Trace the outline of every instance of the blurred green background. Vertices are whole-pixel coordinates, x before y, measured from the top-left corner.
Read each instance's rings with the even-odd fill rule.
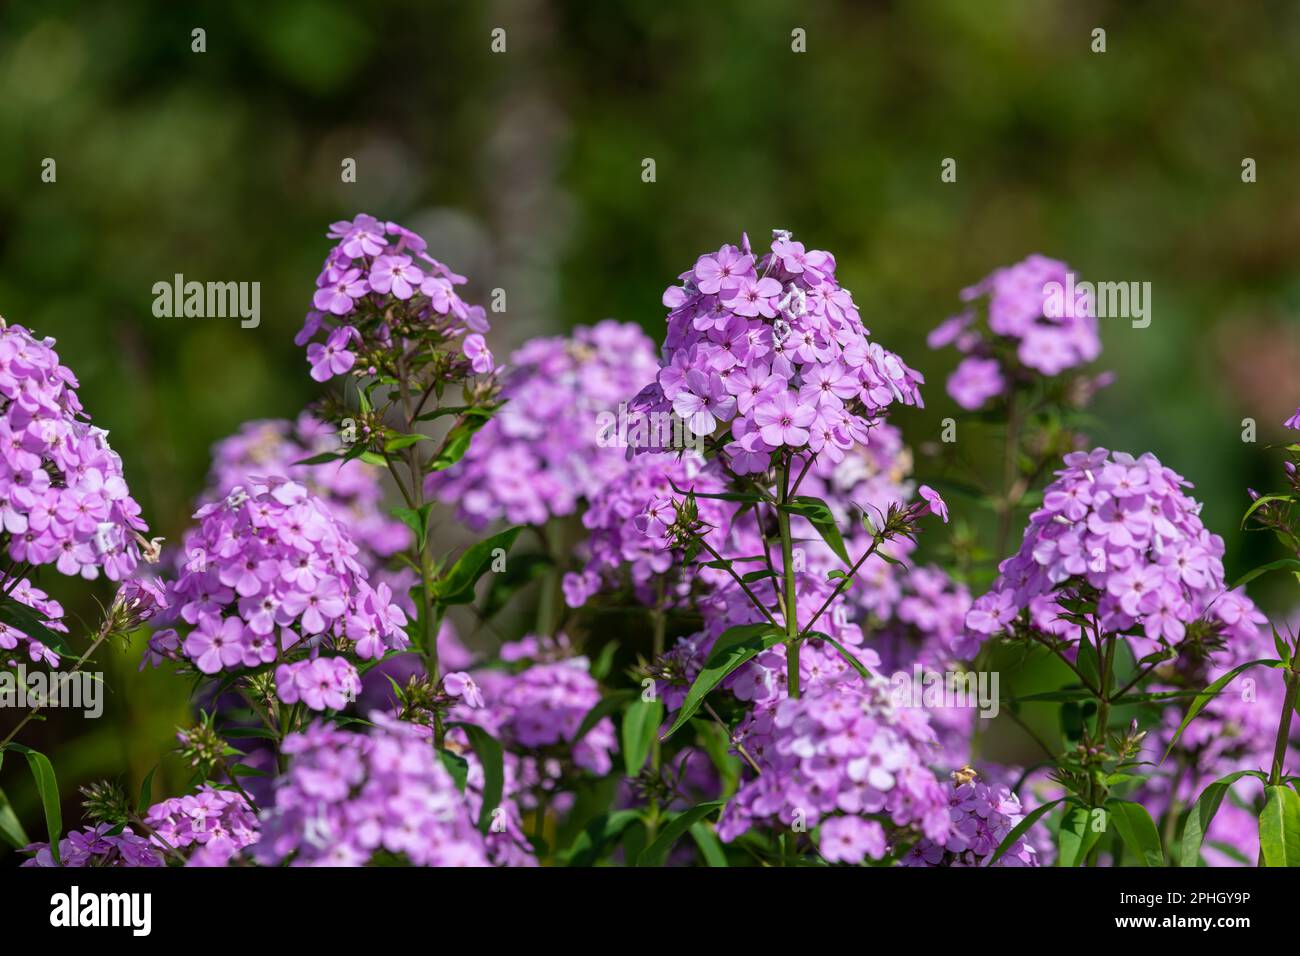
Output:
[[[907,3],[486,0],[482,2],[74,3],[6,3],[0,22],[0,315],[56,338],[96,424],[107,428],[155,534],[178,539],[207,469],[209,446],[249,418],[292,416],[319,393],[292,338],[308,305],[331,221],[363,210],[422,230],[438,256],[471,277],[472,299],[505,288],[509,310],[494,321],[494,346],[503,353],[528,337],[611,316],[662,329],[661,290],[701,252],[779,226],[834,254],[873,334],[929,376],[928,407],[896,418],[914,446],[937,437],[939,419],[958,412],[942,391],[954,354],[928,352],[924,333],[957,308],[959,289],[1035,250],[1068,261],[1083,279],[1151,281],[1154,319],[1147,330],[1104,321],[1102,362],[1118,379],[1096,404],[1098,444],[1157,455],[1196,483],[1208,524],[1228,539],[1230,577],[1272,552],[1235,531],[1247,486],[1270,487],[1276,463],[1263,448],[1300,400],[1300,190],[1296,100],[1300,7],[1286,2],[1256,4],[922,0]],[[60,715],[23,733],[54,760],[65,794],[93,777],[119,775],[135,786],[186,718],[185,686],[163,671],[135,676],[138,649],[108,652],[109,710],[97,723]],[[235,320],[154,318],[151,286],[173,277],[261,282],[262,325],[243,330]],[[73,628],[98,614],[87,587],[46,572],[39,581],[66,603]],[[2,782],[29,825],[35,796],[19,762],[9,761]],[[1241,442],[1244,417],[1259,420],[1259,445]],[[958,182],[939,181],[943,158],[957,159]],[[358,182],[340,182],[343,159],[357,160]],[[1243,158],[1257,160],[1258,182],[1241,182]],[[57,160],[57,183],[40,182],[44,158]],[[191,52],[193,28],[206,30],[206,53]],[[1090,51],[1096,27],[1107,30],[1105,54]],[[806,30],[806,53],[791,51],[793,29]],[[490,50],[493,29],[505,29],[506,52]],[[641,181],[643,159],[656,160],[656,182]],[[181,784],[172,767],[155,792]]]

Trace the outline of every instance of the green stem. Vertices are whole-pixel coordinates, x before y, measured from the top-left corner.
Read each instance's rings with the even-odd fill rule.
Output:
[[[652,625],[652,661],[658,661],[664,651],[666,628],[666,616],[663,606],[664,585],[661,579],[659,587],[659,600],[651,611]],[[652,797],[649,801],[646,825],[647,829],[647,841],[652,842],[656,836],[660,812],[658,797]],[[658,733],[655,733],[651,742],[650,763],[656,787],[659,779],[662,762],[662,746]]]
[[[783,613],[786,634],[787,680],[789,697],[798,699],[801,695],[799,661],[799,631],[797,619],[796,589],[790,516],[782,507],[778,507],[777,514],[783,561],[783,582],[784,588]],[[780,505],[786,505],[789,495],[789,460],[779,465]]]
[[[1290,727],[1300,691],[1300,672],[1289,669],[1285,673],[1286,691],[1276,739],[1269,779],[1269,786],[1276,786],[1281,784],[1285,770],[1285,760],[1290,738]]]
[[[111,607],[106,613],[103,621],[92,643],[85,653],[67,673],[69,675],[78,673],[99,647],[111,634],[113,615],[113,611]],[[0,743],[0,751],[4,750],[15,738],[20,731],[37,715],[42,708],[39,704],[31,707],[28,712],[23,718]]]

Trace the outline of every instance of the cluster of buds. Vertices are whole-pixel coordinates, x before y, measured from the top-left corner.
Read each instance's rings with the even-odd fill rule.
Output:
[[[177,734],[179,745],[176,749],[177,754],[192,768],[205,779],[211,776],[214,769],[223,767],[227,758],[241,756],[240,752],[231,746],[218,732],[215,727],[215,715],[210,712],[201,713],[199,723],[193,727],[179,730]]]
[[[450,672],[437,682],[430,681],[423,673],[411,676],[404,687],[393,682],[393,689],[397,700],[398,720],[430,727],[439,726],[451,710],[462,703],[472,709],[482,707],[484,702],[480,691],[474,680],[465,672]]]
[[[83,798],[83,807],[85,818],[95,824],[105,823],[115,827],[127,824],[131,816],[130,804],[125,792],[118,784],[105,780],[99,780],[78,789]]]
[[[1141,750],[1148,731],[1140,730],[1136,717],[1125,731],[1095,736],[1085,733],[1074,749],[1066,754],[1052,776],[1055,781],[1096,806],[1102,804],[1110,786],[1127,777],[1130,771],[1142,762]],[[1088,705],[1089,711],[1095,705]]]

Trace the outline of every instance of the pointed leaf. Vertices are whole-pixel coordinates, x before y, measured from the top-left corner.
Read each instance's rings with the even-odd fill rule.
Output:
[[[1259,818],[1259,835],[1261,851],[1266,867],[1300,867],[1300,796],[1292,788],[1278,785],[1266,787],[1266,804]]]
[[[662,739],[667,739],[692,717],[702,704],[707,694],[732,672],[758,654],[784,640],[785,635],[770,624],[760,623],[730,628],[720,636],[704,666],[690,688],[673,724]]]

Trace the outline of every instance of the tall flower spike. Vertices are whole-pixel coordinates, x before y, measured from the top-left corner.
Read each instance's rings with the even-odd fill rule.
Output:
[[[428,254],[425,239],[400,225],[360,213],[354,220],[335,222],[327,235],[340,241],[329,253],[316,283],[313,308],[295,342],[306,346],[313,379],[322,382],[347,373],[396,376],[409,373],[408,363],[419,362],[435,365],[435,374],[450,382],[493,373],[497,367],[482,335],[489,329],[484,308],[466,303],[455,290],[467,280]]]
[[[203,506],[195,515],[200,524],[185,537],[185,567],[171,589],[171,612],[187,632],[183,638],[174,631],[159,631],[149,643],[152,655],[187,659],[204,674],[260,667],[309,652],[314,656],[321,644],[353,650],[360,658],[373,659],[406,646],[405,616],[384,584],[371,588],[347,530],[306,487],[285,479],[271,478],[234,488],[226,499]],[[355,676],[333,665],[327,696],[356,693]],[[296,687],[299,674],[287,670]]]
[[[854,444],[868,442],[868,430],[891,404],[922,405],[918,386],[925,380],[895,355],[869,339],[851,295],[835,278],[835,259],[827,252],[807,249],[784,231],[776,230],[770,252],[756,256],[745,237],[739,247],[728,245],[703,256],[662,296],[669,313],[661,367],[656,382],[641,393],[634,407],[645,412],[672,412],[685,421],[695,435],[723,442],[722,457],[737,474],[763,473],[777,451],[813,452],[838,462]]]
[[[1222,539],[1206,530],[1199,517],[1201,505],[1182,490],[1191,484],[1148,453],[1139,458],[1101,448],[1068,454],[1056,479],[1045,489],[1043,506],[1032,514],[1018,553],[1003,561],[992,589],[974,602],[966,623],[973,631],[987,636],[1007,629],[1023,610],[1034,628],[1072,642],[1078,639],[1079,626],[1063,619],[1058,599],[1082,588],[1095,592],[1100,626],[1107,634],[1136,634],[1138,657],[1182,640],[1190,623],[1204,617],[1231,637],[1249,637],[1254,625],[1229,612],[1232,603],[1218,600],[1225,592]]]

